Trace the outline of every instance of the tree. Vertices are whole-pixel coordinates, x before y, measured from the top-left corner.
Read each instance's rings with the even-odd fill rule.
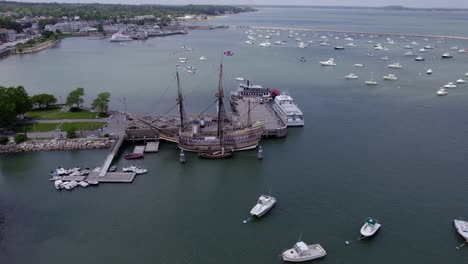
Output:
[[[72,139],[77,137],[76,133],[76,129],[74,127],[70,127],[66,132],[66,136],[68,139]]]
[[[11,87],[7,88],[7,90],[10,96],[10,100],[15,104],[15,113],[21,115],[28,112],[32,107],[32,102],[28,94],[22,86],[17,86],[19,87]]]
[[[79,109],[81,104],[83,103],[84,89],[85,88],[77,88],[68,94],[66,101],[66,105],[73,107],[75,106],[76,107]]]
[[[39,94],[31,97],[31,102],[39,108],[46,107],[46,108],[58,102],[55,96],[51,94]]]
[[[97,27],[97,31],[100,33],[104,33],[104,29],[102,24],[99,24]]]
[[[19,144],[27,140],[28,138],[26,134],[15,134],[14,136],[14,140],[16,144]]]
[[[98,111],[99,115],[103,115],[107,114],[109,101],[110,101],[109,99],[111,95],[107,92],[101,92],[103,93],[99,93],[92,103],[92,106],[96,108]]]
[[[8,88],[2,87],[0,87],[0,127],[8,126],[8,125],[12,124],[16,117],[15,109],[15,105],[14,102],[10,101],[10,96],[7,91]]]
[[[55,34],[53,31],[45,30],[44,29],[41,33],[42,36],[46,39],[48,39]]]

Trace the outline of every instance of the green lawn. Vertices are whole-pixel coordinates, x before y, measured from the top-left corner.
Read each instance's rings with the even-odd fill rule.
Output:
[[[43,109],[33,110],[29,112],[25,115],[26,117],[31,119],[38,118],[45,115],[51,114],[57,112],[59,112],[60,108],[49,108],[47,109]]]
[[[20,133],[25,131],[26,128],[26,132],[47,132],[52,131],[57,127],[58,123],[35,123],[33,124],[24,124],[18,125],[14,127],[14,131]]]
[[[60,112],[46,116],[45,116],[39,119],[47,120],[51,120],[68,119],[95,119],[96,117],[96,113],[88,111],[81,111],[77,112]]]
[[[104,126],[105,122],[75,122],[73,123],[63,123],[61,127],[62,132],[63,131],[66,131],[72,127],[74,127],[76,131],[81,130],[96,130]]]

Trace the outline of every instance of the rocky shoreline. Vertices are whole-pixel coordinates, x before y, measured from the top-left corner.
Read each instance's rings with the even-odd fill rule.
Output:
[[[106,138],[81,138],[77,139],[62,139],[40,140],[33,140],[24,142],[19,144],[9,143],[5,145],[0,145],[0,153],[17,153],[21,152],[44,151],[49,151],[72,150],[84,150],[97,149],[110,148],[114,141]]]

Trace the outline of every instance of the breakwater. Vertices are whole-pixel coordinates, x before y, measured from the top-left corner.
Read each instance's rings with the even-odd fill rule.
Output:
[[[80,138],[78,139],[62,139],[40,140],[33,140],[24,142],[19,144],[9,143],[5,145],[0,145],[0,153],[17,153],[21,152],[44,151],[49,151],[72,150],[82,150],[97,149],[108,148],[112,146],[113,140],[105,138]]]

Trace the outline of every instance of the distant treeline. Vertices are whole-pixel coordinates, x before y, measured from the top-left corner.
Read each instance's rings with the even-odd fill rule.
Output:
[[[32,3],[7,1],[0,4],[0,13],[11,12],[17,13],[19,17],[28,16],[28,17],[43,16],[61,17],[66,16],[80,16],[81,19],[90,20],[101,20],[123,18],[131,18],[135,16],[148,15],[153,15],[159,17],[164,17],[168,15],[175,16],[182,16],[185,14],[197,14],[216,15],[228,12],[237,13],[255,11],[252,7],[242,7],[214,5],[198,5],[176,6],[150,5],[107,4],[100,4],[96,3],[90,4],[68,3]]]
[[[302,6],[280,5],[275,5],[265,6],[255,5],[251,7],[259,8],[263,7],[280,8],[293,8],[302,7],[306,8],[329,9],[360,9],[383,10],[390,10],[413,11],[468,11],[468,8],[432,8],[428,7],[426,8],[422,8],[408,7],[395,5],[379,7],[354,6],[326,6],[312,5]]]

